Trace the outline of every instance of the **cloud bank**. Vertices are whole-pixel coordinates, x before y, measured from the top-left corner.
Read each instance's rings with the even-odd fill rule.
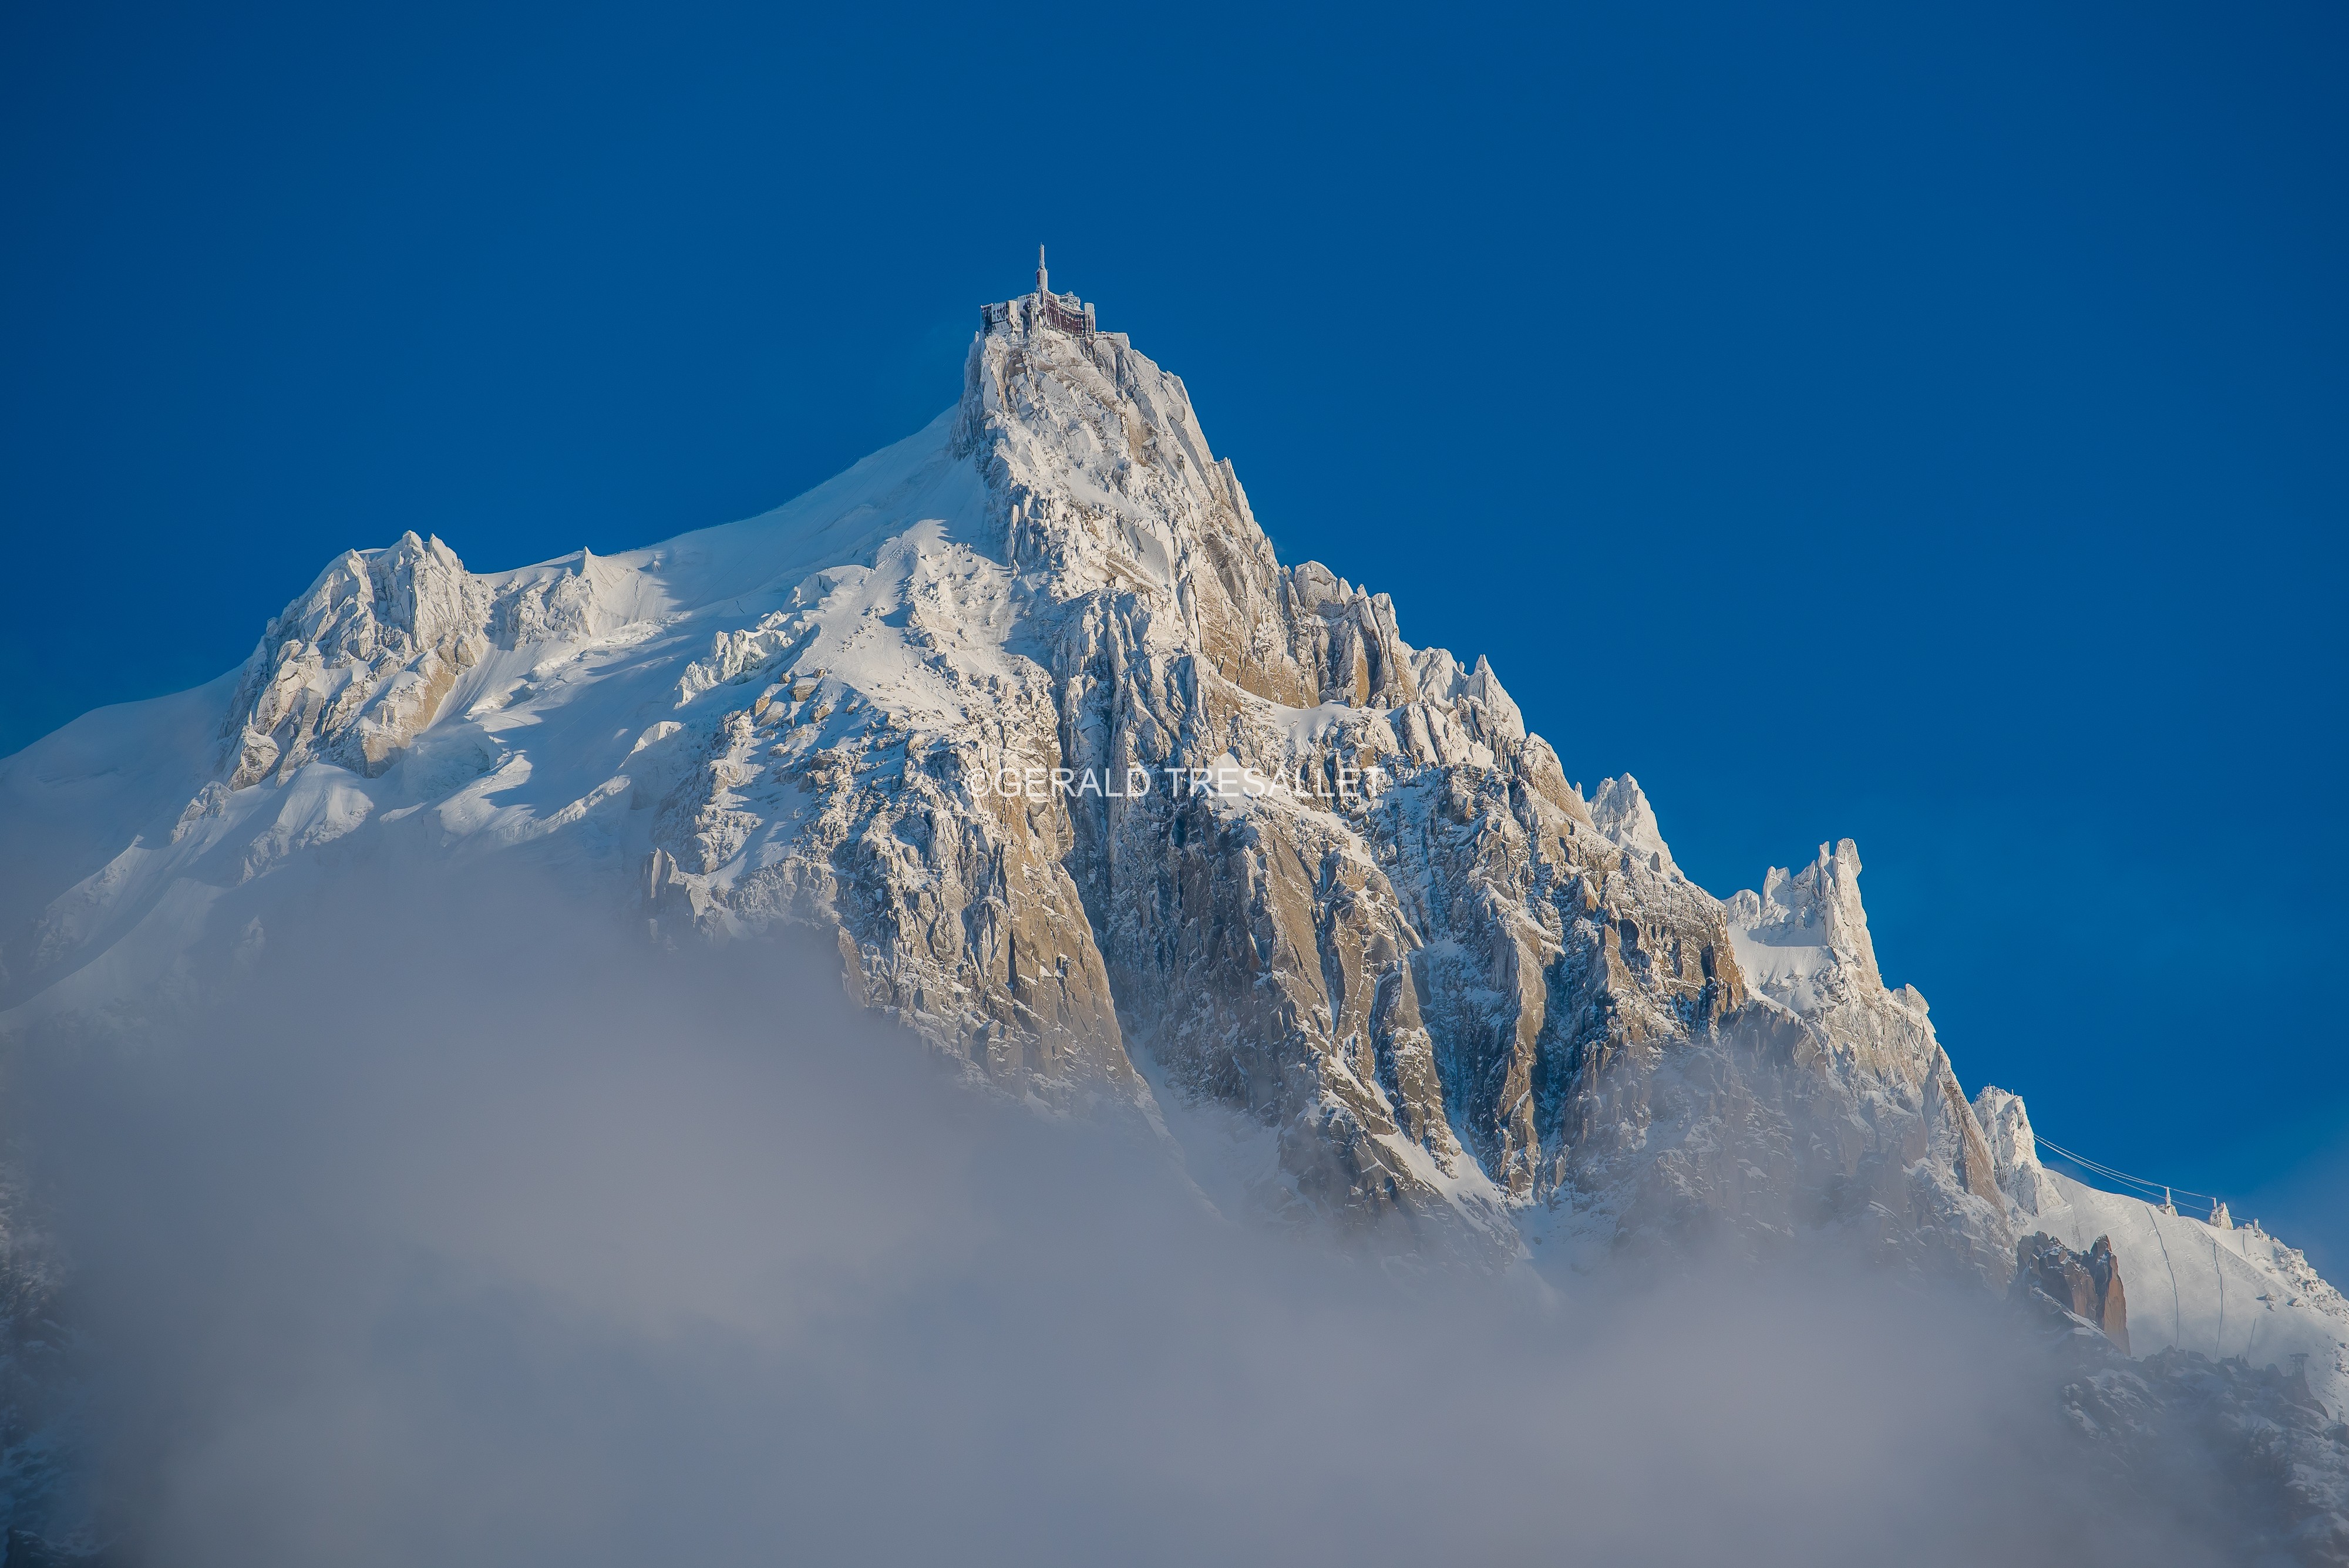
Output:
[[[25,1042],[11,1075],[6,1114],[44,1226],[69,1260],[98,1519],[122,1560],[195,1564],[909,1563],[1976,1563],[1992,1555],[2079,1563],[2201,1561],[2194,1500],[2126,1499],[2076,1461],[2044,1367],[1995,1311],[1811,1258],[1762,1271],[1699,1264],[1643,1283],[1485,1278],[1426,1270],[1219,1212],[1146,1129],[1058,1121],[974,1094],[923,1048],[848,1006],[820,961],[771,945],[656,952],[632,929],[571,916],[549,889],[476,878],[415,884],[352,875],[333,901],[285,920],[218,1004],[112,1044]]]

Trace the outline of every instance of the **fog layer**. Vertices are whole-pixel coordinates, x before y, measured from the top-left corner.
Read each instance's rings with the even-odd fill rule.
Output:
[[[975,1092],[923,1046],[848,1007],[822,961],[771,945],[657,950],[634,929],[567,916],[550,888],[480,881],[399,887],[353,876],[335,901],[271,929],[217,1003],[116,1039],[21,1042],[6,1100],[36,1220],[69,1261],[68,1314],[90,1370],[82,1460],[98,1480],[97,1521],[125,1560],[193,1564],[911,1563],[1775,1563],[2174,1562],[2204,1555],[2176,1510],[2104,1490],[2059,1427],[2053,1366],[1990,1304],[1851,1269],[1826,1251],[1761,1269],[1694,1262],[1641,1283],[1459,1275],[1211,1208],[1168,1145],[1134,1122],[1062,1122]]]

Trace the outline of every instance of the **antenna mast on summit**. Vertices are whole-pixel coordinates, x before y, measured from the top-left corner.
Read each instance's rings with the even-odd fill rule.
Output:
[[[1035,294],[1028,298],[981,306],[981,327],[983,333],[1009,324],[1018,317],[1030,331],[1048,326],[1081,337],[1090,350],[1097,334],[1095,306],[1071,295],[1065,301],[1050,293],[1044,245],[1039,244]]]

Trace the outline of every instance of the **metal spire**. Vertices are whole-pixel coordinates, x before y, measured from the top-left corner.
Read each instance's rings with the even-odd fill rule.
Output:
[[[1049,294],[1049,280],[1045,262],[1045,246],[1040,243],[1037,275],[1037,291],[1040,296]]]

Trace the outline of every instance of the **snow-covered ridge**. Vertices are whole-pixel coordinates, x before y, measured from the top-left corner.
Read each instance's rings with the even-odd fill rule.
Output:
[[[2334,1420],[2349,1419],[2349,1301],[2318,1275],[2303,1255],[2252,1223],[2238,1226],[2220,1205],[2207,1220],[2136,1198],[2102,1190],[2040,1165],[2034,1135],[2021,1098],[1988,1085],[1975,1097],[1975,1109],[1991,1136],[2000,1187],[2009,1195],[2019,1229],[2044,1231],[2079,1251],[2099,1237],[2109,1237],[2127,1289],[2130,1348],[2140,1356],[2171,1345],[2218,1360],[2238,1356],[2252,1366],[2298,1367]]]
[[[923,430],[771,513],[628,552],[479,575],[436,538],[342,555],[272,623],[243,669],[199,692],[88,716],[0,765],[0,834],[32,872],[0,898],[0,1029],[57,1015],[127,1020],[212,983],[347,858],[523,855],[674,935],[741,940],[795,925],[835,941],[847,984],[999,1090],[1061,1108],[1209,1103],[1257,1122],[1278,1147],[1269,1201],[1332,1215],[1403,1217],[1430,1247],[1495,1260],[1726,1235],[1757,1248],[1812,1227],[1851,1232],[1910,1262],[2003,1280],[2018,1231],[2050,1202],[2019,1115],[1968,1104],[1920,995],[1882,983],[1848,840],[1723,901],[1687,880],[1636,780],[1605,779],[1586,799],[1485,660],[1407,643],[1392,598],[1313,563],[1281,564],[1176,376],[1061,308],[1010,301],[972,341],[957,400]],[[1315,785],[1301,791],[1005,795],[986,783],[1006,768],[1061,767],[1107,779],[1223,764]],[[2142,1266],[2117,1233],[2133,1303]]]

